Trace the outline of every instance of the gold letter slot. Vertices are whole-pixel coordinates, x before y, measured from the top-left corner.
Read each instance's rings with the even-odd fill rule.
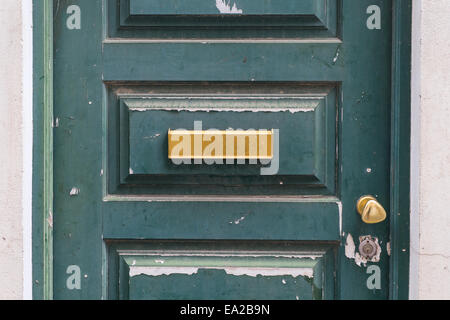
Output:
[[[169,159],[239,159],[248,160],[252,159],[259,160],[271,160],[273,157],[273,130],[169,130],[168,133],[168,155]]]

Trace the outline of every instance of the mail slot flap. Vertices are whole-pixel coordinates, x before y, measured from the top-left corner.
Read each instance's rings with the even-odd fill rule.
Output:
[[[224,160],[222,159],[232,160],[236,159],[245,160],[273,160],[273,136],[274,130],[182,130],[169,130],[168,135],[168,155],[169,159],[203,159],[201,160],[211,159]]]
[[[316,15],[325,11],[326,1],[308,0],[285,0],[281,1],[261,0],[211,0],[207,1],[203,0],[192,0],[188,1],[184,0],[130,0],[130,15],[207,15],[230,14],[255,15]]]

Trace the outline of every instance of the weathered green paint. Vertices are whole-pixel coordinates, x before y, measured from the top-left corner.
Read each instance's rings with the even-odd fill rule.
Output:
[[[129,7],[130,15],[198,15],[218,15],[219,13],[216,2],[212,1],[194,0],[187,2],[178,0],[170,1],[159,0],[150,2],[146,0],[129,0]],[[235,7],[235,14],[239,11],[244,15],[262,15],[266,14],[279,15],[317,15],[318,12],[325,12],[327,1],[305,0],[301,1],[291,0],[286,0],[282,3],[268,1],[264,3],[252,0],[241,0]],[[232,8],[236,3],[230,2],[230,5],[223,6],[223,13],[233,13]]]
[[[392,129],[391,134],[391,225],[390,234],[392,253],[390,267],[390,298],[396,300],[401,299],[406,300],[409,296],[409,291],[410,223],[410,145],[411,113],[411,90],[410,86],[411,72],[411,47],[412,1],[394,1],[393,10],[395,14],[393,26],[394,30],[393,43],[392,113],[391,124]]]
[[[407,205],[394,199],[396,186],[402,190],[398,197],[407,195],[406,169],[397,179],[395,168],[408,162],[394,154],[409,138],[404,121],[408,113],[406,99],[409,75],[404,69],[392,68],[399,58],[410,54],[396,51],[392,61],[392,51],[401,40],[391,37],[392,23],[404,33],[408,31],[410,11],[397,7],[400,2],[410,5],[410,1],[395,1],[391,12],[391,1],[329,1],[336,25],[331,27],[325,23],[317,30],[306,28],[307,20],[284,34],[282,26],[272,26],[259,37],[305,37],[302,41],[264,42],[176,41],[102,40],[106,34],[112,37],[153,38],[160,36],[168,38],[188,36],[194,38],[252,37],[259,28],[256,24],[240,33],[232,28],[233,19],[210,29],[176,28],[166,34],[164,27],[152,29],[144,27],[149,20],[145,15],[139,21],[129,18],[127,28],[117,28],[124,11],[115,0],[77,2],[82,11],[82,30],[66,30],[66,10],[71,1],[62,0],[55,3],[54,32],[55,117],[60,121],[54,132],[54,245],[53,265],[54,297],[58,299],[79,298],[86,299],[117,298],[119,278],[126,282],[129,269],[120,267],[116,249],[122,245],[127,250],[154,250],[147,242],[172,238],[174,245],[162,247],[167,252],[183,250],[191,254],[193,249],[187,240],[205,240],[195,248],[217,254],[224,251],[222,244],[232,240],[249,241],[261,251],[276,243],[273,258],[286,240],[295,243],[294,252],[312,253],[311,243],[327,241],[334,258],[323,263],[330,280],[322,287],[317,287],[311,296],[342,299],[371,299],[402,298],[407,289],[407,277],[395,270],[391,261],[403,269],[408,262],[400,251],[408,240],[401,235],[396,242],[391,235],[407,224],[406,213],[391,226],[395,213],[384,223],[373,226],[364,225],[353,208],[357,198],[363,194],[375,194],[387,209],[390,202],[402,212],[407,212]],[[289,185],[279,187],[271,195],[254,193],[253,198],[237,197],[217,177],[212,183],[216,191],[209,197],[195,189],[187,192],[180,180],[167,181],[149,193],[149,175],[141,176],[135,185],[126,186],[128,177],[120,178],[120,139],[114,136],[121,125],[108,117],[119,99],[114,90],[136,85],[148,93],[164,93],[164,86],[188,85],[201,94],[237,83],[263,85],[273,89],[291,85],[317,90],[323,84],[335,88],[336,128],[324,135],[334,137],[337,148],[334,184],[327,192],[314,194],[314,185],[304,177],[296,181],[300,198],[289,195]],[[368,274],[344,255],[345,238],[340,233],[341,223],[344,234],[377,236],[382,243],[381,267],[382,273],[382,290],[368,290],[365,286]],[[41,241],[47,217],[34,205],[34,244],[44,252],[52,246]],[[382,30],[367,30],[365,9],[375,3],[382,9]],[[67,290],[67,265],[79,265],[82,271],[81,290]],[[132,278],[132,286],[121,291],[121,297],[146,298],[134,295],[133,287],[144,291],[149,277]],[[38,186],[34,194],[35,204],[40,200],[39,189],[50,198],[53,191]],[[48,172],[48,165],[35,170],[35,183]],[[283,297],[281,289],[268,282],[263,286],[273,289],[273,297]],[[52,159],[51,148],[41,148],[35,143],[35,156],[39,151]],[[238,185],[246,185],[261,178],[241,176]],[[222,119],[211,117],[211,126],[219,127],[227,116]],[[50,274],[47,267],[37,267],[36,276]],[[231,247],[239,252],[246,252],[247,248],[233,242]],[[219,270],[209,275],[218,281],[225,280]],[[386,252],[386,244],[391,239],[393,247],[391,259]],[[158,281],[160,296],[164,296],[166,281]],[[35,286],[35,297],[52,298],[48,294],[40,296],[40,286]],[[39,121],[38,103],[35,99],[35,121]],[[35,261],[44,262],[44,255],[34,254]],[[81,191],[75,195],[69,195],[74,187]],[[239,298],[237,291],[233,289],[230,297]],[[342,203],[342,221],[340,217],[338,202]],[[405,88],[395,93],[400,82]],[[177,194],[184,194],[183,198],[174,201]],[[337,37],[320,41],[315,38]],[[237,127],[245,127],[245,123],[236,123]],[[164,24],[178,23],[167,19]],[[35,139],[44,136],[35,132]],[[44,122],[36,128],[46,128]],[[214,290],[214,284],[204,290]],[[285,121],[281,116],[280,129]],[[394,133],[391,140],[390,125]],[[139,100],[139,94],[132,99]]]
[[[335,86],[321,86],[305,89],[299,84],[286,83],[275,86],[254,84],[250,85],[209,84],[196,87],[191,85],[163,86],[111,86],[107,101],[108,133],[110,140],[107,158],[110,163],[109,194],[196,194],[211,195],[230,194],[269,195],[282,194],[335,195],[336,167],[336,103],[337,95]],[[232,166],[226,165],[196,166],[188,165],[178,166],[167,162],[168,128],[176,129],[180,128],[193,129],[194,121],[201,121],[205,129],[212,128],[220,129],[235,128],[267,128],[272,129],[282,127],[292,135],[282,135],[280,142],[280,170],[276,176],[260,176],[261,165],[242,165]],[[141,99],[150,90],[164,90],[166,96]],[[217,98],[213,96],[217,91],[227,95],[239,93],[240,99]],[[195,95],[202,94],[206,89],[211,98],[195,98]],[[290,97],[277,97],[276,93],[282,91],[289,93]],[[219,111],[222,108],[246,110],[239,112]],[[187,95],[186,99],[178,99],[173,96]],[[196,108],[197,112],[190,112],[188,108]],[[298,188],[307,184],[311,188]],[[120,171],[114,170],[119,165]],[[275,112],[270,109],[281,110]]]
[[[53,4],[53,0],[45,0],[40,2],[33,1],[34,49],[34,71],[33,80],[34,84],[33,113],[34,124],[33,141],[33,272],[33,297],[39,299],[52,299],[53,295],[53,128]]]
[[[125,243],[115,242],[109,243],[110,284],[115,284],[114,274],[120,274],[120,282],[109,287],[110,297],[124,299],[234,299],[238,291],[240,299],[334,299],[334,255],[333,244],[310,246],[300,246],[290,242],[268,242],[264,244],[264,251],[261,251],[261,244],[249,241],[217,243],[199,242],[185,242],[178,252],[176,242],[158,242]],[[164,255],[164,252],[174,252],[174,255]],[[205,251],[206,247],[214,250]]]
[[[238,2],[244,14],[219,14],[215,1],[204,1],[198,0],[186,2],[180,1],[144,1],[128,0],[112,1],[106,0],[109,19],[107,27],[110,38],[134,37],[136,26],[140,29],[140,36],[150,39],[154,38],[171,39],[169,38],[183,39],[252,38],[279,38],[283,39],[301,37],[334,37],[340,34],[339,19],[340,0],[321,0],[283,1],[283,5],[274,1],[265,1],[263,6],[260,2],[248,0]],[[167,10],[171,10],[171,14],[166,14]]]

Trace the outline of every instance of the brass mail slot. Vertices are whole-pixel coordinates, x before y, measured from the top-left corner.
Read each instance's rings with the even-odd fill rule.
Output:
[[[168,133],[168,155],[169,159],[235,159],[248,160],[252,159],[261,160],[271,160],[273,157],[273,130],[169,130]]]

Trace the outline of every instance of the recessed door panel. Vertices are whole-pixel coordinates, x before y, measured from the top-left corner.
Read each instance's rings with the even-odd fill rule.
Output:
[[[111,37],[168,38],[265,38],[269,37],[280,38],[319,37],[338,37],[340,30],[339,12],[340,0],[313,0],[263,1],[243,0],[239,1],[217,0],[206,1],[198,0],[191,1],[173,0],[148,1],[144,0],[107,0],[109,13],[108,28]]]

